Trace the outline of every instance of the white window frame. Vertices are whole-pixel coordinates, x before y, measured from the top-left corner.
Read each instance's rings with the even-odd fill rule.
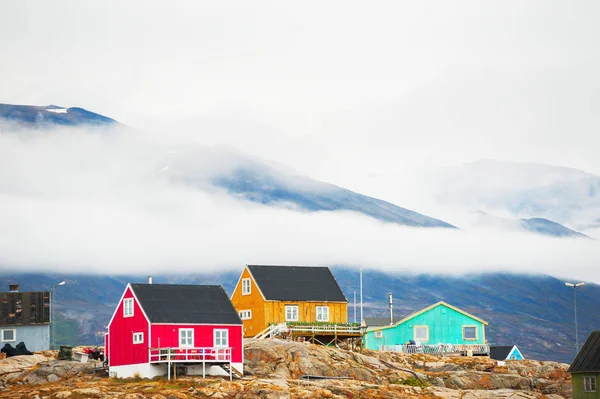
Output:
[[[16,342],[16,329],[11,328],[7,328],[5,329],[1,329],[0,341],[3,342]],[[9,331],[12,332],[13,338],[11,339],[6,339],[5,334],[5,333]]]
[[[228,332],[230,332],[226,329],[214,329],[213,332],[213,346],[217,348],[225,348],[229,347],[229,336]]]
[[[134,299],[132,298],[125,298],[123,302],[123,317],[133,317],[134,315]]]
[[[285,321],[297,321],[299,320],[298,315],[299,312],[298,305],[285,305]],[[288,315],[288,311],[290,311],[289,318]],[[295,313],[295,318],[294,316]]]
[[[144,343],[144,333],[142,332],[136,332],[138,333],[133,333],[133,344],[140,344]]]
[[[178,332],[178,337],[179,347],[185,348],[189,348],[194,347],[194,329],[192,328],[180,328]],[[182,342],[182,332],[185,332],[185,342]],[[191,343],[187,342],[191,337]],[[191,332],[191,334],[187,333]]]
[[[413,340],[416,342],[425,342],[429,341],[430,337],[429,332],[429,326],[425,325],[415,325],[413,328]],[[417,329],[425,329],[426,331],[426,338],[417,338]]]
[[[377,338],[382,338],[383,336],[383,335],[382,331],[378,330],[380,331],[375,331],[374,333],[374,337]]]
[[[242,281],[242,295],[250,295],[251,293],[251,279],[249,278],[243,278]]]
[[[316,306],[316,318],[317,322],[328,322],[329,320],[329,306]]]
[[[475,325],[463,325],[462,328],[462,332],[463,340],[470,341],[474,341],[478,340],[478,327]],[[473,338],[467,338],[465,334],[465,329],[467,328],[474,328],[475,330],[475,337]]]
[[[252,318],[252,310],[242,310],[240,311],[239,312],[239,316],[241,320],[251,320]]]
[[[596,392],[597,388],[597,385],[596,376],[584,376],[584,392]]]

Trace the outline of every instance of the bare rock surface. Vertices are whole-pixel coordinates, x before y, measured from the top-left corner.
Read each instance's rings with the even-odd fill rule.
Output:
[[[167,399],[202,398],[228,399],[259,398],[269,399],[324,398],[346,399],[351,398],[406,398],[489,399],[493,398],[550,399],[570,398],[570,376],[566,373],[567,365],[558,363],[529,361],[508,362],[500,368],[497,362],[484,357],[436,357],[425,355],[409,355],[365,350],[361,353],[297,342],[278,340],[262,340],[247,343],[245,347],[245,378],[232,381],[222,378],[181,377],[177,380],[168,381],[164,378],[148,379],[113,380],[93,373],[93,364],[57,360],[44,356],[23,360],[0,361],[0,397],[11,397],[41,399],[68,398],[74,399],[87,398]],[[315,376],[327,376],[331,379],[314,379]],[[309,381],[302,376],[313,376]]]

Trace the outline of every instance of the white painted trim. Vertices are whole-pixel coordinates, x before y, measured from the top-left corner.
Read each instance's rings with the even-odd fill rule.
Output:
[[[299,306],[297,305],[284,305],[284,319],[286,322],[291,321],[291,322],[295,321],[299,321]],[[287,316],[287,308],[289,307],[295,307],[296,309],[296,318],[294,319],[288,319]]]
[[[150,321],[144,310],[133,289],[131,285],[131,283],[128,283],[124,290],[112,316],[107,326],[107,329],[110,329],[110,327],[115,316],[123,300],[124,296],[127,291],[127,289],[130,289],[134,298],[141,310],[148,323],[148,327],[150,327]]]
[[[214,329],[213,332],[213,347],[218,348],[228,348],[229,346],[229,330],[225,329]],[[218,345],[216,344],[217,336],[216,338],[217,332],[225,332],[227,337],[226,344],[224,345]],[[221,341],[222,339],[223,338],[221,334]]]
[[[135,309],[135,301],[133,297],[131,298],[124,298],[123,301],[123,318],[135,317],[134,316],[135,312],[134,307]],[[131,303],[131,314],[127,314],[126,309],[127,311],[127,307],[126,305],[127,303]]]
[[[242,310],[239,310],[238,312],[238,316],[239,316],[241,320],[252,320],[252,309],[246,309]],[[248,313],[248,317],[243,317],[241,313]]]
[[[133,332],[132,336],[133,342],[134,345],[143,344],[144,342],[144,333],[142,332]],[[136,336],[142,337],[137,341],[139,342],[136,342]]]
[[[194,329],[192,328],[179,328],[178,331],[178,341],[179,347],[183,348],[190,347],[194,347],[195,338]],[[191,331],[192,335],[191,333],[192,343],[190,344],[182,344],[181,339],[181,332],[184,331]]]
[[[148,316],[147,315],[144,310],[143,307],[136,294],[132,287],[131,288],[131,292],[135,299],[136,304],[137,303],[141,310],[148,323],[148,327],[149,327],[151,323]]]
[[[247,269],[249,274],[254,282],[254,283],[258,289],[259,293],[265,302],[266,298],[261,289],[259,285],[256,281],[251,271],[248,266],[247,264],[245,268],[246,269]],[[241,280],[241,275],[240,278]]]
[[[241,283],[242,281],[242,286],[241,284],[242,290],[242,296],[244,296],[251,295],[252,291],[251,287],[252,283],[252,279],[249,277],[245,278],[242,278]],[[244,283],[247,282],[248,288],[247,292],[244,292]]]
[[[524,361],[525,359],[525,358],[520,351],[516,345],[513,345],[513,347],[509,353],[506,360],[513,360],[511,359],[510,358],[512,353],[513,354],[515,352],[519,354]]]
[[[316,314],[315,314],[317,323],[318,322],[329,322],[329,306],[316,306],[315,308]],[[318,317],[319,315],[319,308],[326,309],[327,316],[326,319],[321,320],[320,321]]]
[[[0,331],[0,342],[5,342],[7,343],[12,342],[16,342],[17,340],[16,332],[16,328],[2,328]],[[13,338],[14,339],[10,340],[5,339],[4,335],[6,331],[12,331],[13,333]]]
[[[115,317],[120,305],[121,304],[125,294],[126,293],[128,288],[130,288],[131,284],[129,283],[128,283],[125,288],[123,292],[119,301],[116,306],[112,316],[107,326],[107,329],[110,330],[110,327],[114,318]]]

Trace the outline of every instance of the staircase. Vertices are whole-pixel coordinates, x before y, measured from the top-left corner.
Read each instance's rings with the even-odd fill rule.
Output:
[[[242,373],[234,367],[232,365],[231,367],[229,363],[219,363],[218,365],[231,376],[235,376],[237,378],[241,378],[243,377],[243,373]]]
[[[254,339],[261,340],[259,339],[273,338],[275,335],[284,333],[288,332],[288,328],[286,324],[287,323],[278,323],[280,324],[270,325],[255,336],[254,335]]]
[[[271,335],[271,326],[269,326],[263,330],[253,337],[256,339],[259,340],[267,338]]]

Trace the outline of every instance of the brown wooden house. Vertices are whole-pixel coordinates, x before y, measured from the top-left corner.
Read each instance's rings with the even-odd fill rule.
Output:
[[[258,334],[271,324],[284,323],[347,323],[347,300],[329,268],[325,267],[247,265],[243,271],[233,293],[231,300],[244,324],[244,337],[252,337]]]

